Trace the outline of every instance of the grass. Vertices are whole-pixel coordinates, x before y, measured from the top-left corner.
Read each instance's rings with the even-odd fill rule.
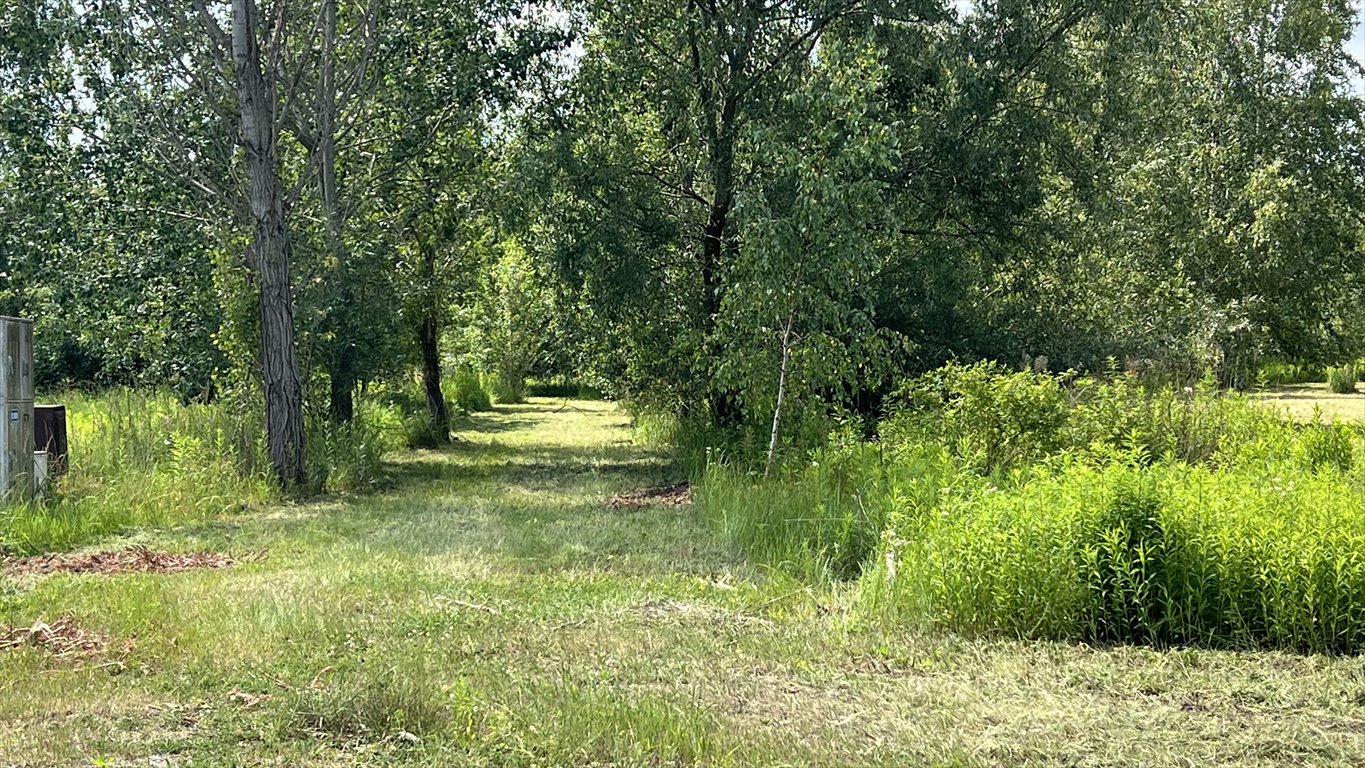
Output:
[[[750,562],[695,509],[611,510],[602,499],[621,490],[678,479],[669,455],[631,441],[629,420],[607,403],[534,400],[462,421],[462,442],[445,451],[390,455],[390,491],[363,498],[255,506],[169,528],[135,528],[99,548],[137,542],[167,548],[267,551],[265,560],[233,569],[166,576],[63,576],[0,582],[0,621],[21,624],[65,614],[134,647],[117,664],[53,659],[36,650],[0,655],[0,766],[227,765],[717,766],[1358,765],[1365,759],[1365,675],[1356,659],[1272,653],[1093,647],[1057,642],[965,638],[882,623],[858,609],[856,590],[835,581],[817,585]]]
[[[1334,420],[1359,423],[1365,422],[1365,394],[1340,394],[1332,392],[1327,384],[1306,384],[1281,388],[1260,393],[1253,396],[1254,400],[1281,411],[1296,421],[1309,422],[1317,418],[1327,421]]]

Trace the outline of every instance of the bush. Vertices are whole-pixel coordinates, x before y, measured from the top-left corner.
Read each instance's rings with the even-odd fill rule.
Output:
[[[711,463],[698,496],[723,534],[756,559],[810,580],[859,578],[862,607],[890,621],[959,632],[1112,643],[1185,644],[1340,652],[1365,651],[1365,530],[1365,472],[1356,460],[1362,441],[1361,430],[1337,424],[1291,425],[1250,401],[1203,388],[1149,391],[1130,381],[1074,381],[961,367],[938,373],[907,388],[903,407],[880,426],[880,440],[862,441],[855,430],[841,429],[800,469],[775,482],[763,480]]]
[[[526,402],[526,384],[525,379],[519,379],[506,375],[494,375],[491,389],[493,398],[500,404],[520,404]]]
[[[1335,394],[1355,394],[1357,384],[1354,367],[1348,364],[1347,366],[1329,368],[1327,372],[1329,389]]]
[[[385,454],[400,447],[405,429],[405,422],[398,408],[362,399],[358,404],[354,419],[349,423],[337,424],[323,418],[309,419],[306,441],[309,483],[317,492],[364,492],[384,486],[383,459]]]
[[[423,412],[404,416],[403,423],[404,446],[409,449],[418,450],[430,450],[439,448],[450,443],[450,435],[448,431],[442,434],[443,430],[437,426],[434,420],[429,414]]]
[[[1147,461],[1176,460],[1191,463],[1209,463],[1278,420],[1274,413],[1250,405],[1242,396],[1217,392],[1210,383],[1177,391],[1170,388],[1148,389],[1129,376],[1109,381],[1028,373],[1011,373],[989,364],[968,367],[950,366],[911,382],[900,391],[893,415],[878,427],[883,438],[894,443],[936,444],[950,451],[957,459],[986,475],[1002,474],[1063,452],[1100,453],[1123,451]]]
[[[490,393],[484,384],[483,378],[477,370],[468,366],[461,366],[457,370],[452,383],[455,395],[451,399],[454,406],[464,413],[486,412],[492,410],[492,399]]]

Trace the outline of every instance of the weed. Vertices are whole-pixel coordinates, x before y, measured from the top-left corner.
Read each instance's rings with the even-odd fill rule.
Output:
[[[1348,365],[1337,367],[1327,368],[1327,377],[1329,388],[1334,394],[1352,394],[1356,392],[1357,384],[1354,366]]]
[[[285,705],[281,731],[284,736],[324,735],[341,739],[379,740],[402,733],[418,736],[442,730],[452,722],[452,715],[442,691],[424,670],[414,667],[362,665],[358,667],[331,671],[305,688],[292,690]]]
[[[483,376],[475,369],[469,366],[460,366],[452,379],[453,395],[450,400],[459,410],[465,413],[485,412],[492,410],[492,396],[485,384]]]

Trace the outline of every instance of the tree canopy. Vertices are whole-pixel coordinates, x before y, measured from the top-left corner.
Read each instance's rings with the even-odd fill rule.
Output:
[[[1195,378],[1209,368],[1228,386],[1250,386],[1260,361],[1274,357],[1333,364],[1365,355],[1361,288],[1365,226],[1365,78],[1345,47],[1360,19],[1344,0],[980,0],[644,0],[640,2],[205,0],[179,4],[152,0],[17,0],[0,4],[0,299],[4,312],[36,317],[41,384],[168,386],[187,399],[238,396],[259,405],[280,481],[302,481],[303,419],[353,420],[355,392],[375,382],[414,390],[441,441],[449,434],[448,374],[458,366],[483,372],[510,399],[522,397],[528,377],[581,381],[638,404],[726,425],[771,429],[775,449],[783,412],[874,407],[900,377],[958,359],[1096,370],[1117,364]]]

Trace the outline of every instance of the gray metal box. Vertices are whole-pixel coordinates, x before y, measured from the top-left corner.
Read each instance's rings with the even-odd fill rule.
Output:
[[[0,402],[34,401],[34,389],[32,365],[33,345],[33,321],[0,316]]]
[[[35,445],[34,426],[34,385],[32,372],[33,324],[31,320],[5,317],[0,317],[0,494],[5,498],[30,498],[33,492],[34,466],[33,453]]]
[[[0,439],[3,443],[0,452],[0,486],[5,489],[4,495],[6,499],[25,499],[31,497],[33,490],[33,450],[34,440],[32,403],[5,403],[3,414],[4,428],[0,430]]]

